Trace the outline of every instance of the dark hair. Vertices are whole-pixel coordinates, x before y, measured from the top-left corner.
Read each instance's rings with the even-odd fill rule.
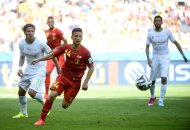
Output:
[[[35,31],[35,26],[33,24],[27,23],[29,24],[25,24],[23,28],[21,29],[25,32],[28,27],[30,27],[34,28]]]
[[[162,22],[162,17],[160,15],[156,15],[154,18],[154,22],[156,18],[160,18]]]
[[[47,20],[52,19],[54,20],[55,19],[51,16],[50,15],[47,19]]]
[[[80,28],[74,28],[72,31],[72,35],[76,32],[82,32],[82,29]]]

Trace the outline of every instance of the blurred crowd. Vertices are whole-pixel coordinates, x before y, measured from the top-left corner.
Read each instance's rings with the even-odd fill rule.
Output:
[[[47,28],[46,21],[48,16],[52,16],[56,19],[55,26],[61,29],[69,41],[72,28],[79,26],[84,29],[84,40],[83,42],[86,46],[95,51],[105,51],[105,47],[107,51],[116,51],[116,49],[133,51],[134,50],[144,50],[146,40],[147,30],[153,26],[152,20],[155,15],[160,14],[163,18],[164,22],[163,26],[172,31],[177,40],[182,46],[182,48],[188,49],[190,45],[190,0],[0,0],[0,52],[7,52],[14,51],[14,47],[19,38],[23,36],[22,27],[25,23],[34,23],[37,29],[36,32],[36,37],[43,37],[43,30]]]

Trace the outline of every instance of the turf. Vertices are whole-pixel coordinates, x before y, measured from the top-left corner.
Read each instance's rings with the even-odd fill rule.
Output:
[[[92,87],[86,92],[81,91],[74,102],[69,108],[65,110],[61,108],[62,96],[57,99],[54,103],[51,113],[47,118],[46,125],[42,126],[33,126],[34,122],[39,118],[42,106],[36,101],[29,98],[28,102],[28,106],[29,118],[21,119],[12,119],[11,117],[18,113],[18,101],[15,88],[11,90],[7,90],[3,88],[0,88],[0,130],[188,130],[190,126],[189,122],[190,120],[190,85],[169,85],[164,107],[159,107],[156,102],[154,106],[150,107],[147,106],[147,102],[149,95],[148,91],[143,92],[135,88],[130,86],[126,87],[110,87],[106,86]],[[159,88],[156,88],[157,95],[159,95]]]

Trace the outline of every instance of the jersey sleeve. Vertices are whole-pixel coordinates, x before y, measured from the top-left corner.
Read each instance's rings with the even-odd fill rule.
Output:
[[[146,45],[150,45],[151,41],[150,34],[150,30],[148,30],[148,32],[146,40]]]
[[[49,46],[47,44],[43,43],[42,44],[43,48],[42,46],[43,53],[44,52],[47,54],[51,52],[51,50]]]
[[[55,49],[54,48],[52,53],[54,57],[56,57],[64,53],[65,53],[65,51],[67,48],[67,46],[63,44],[64,45],[61,45],[57,47]]]
[[[93,64],[93,59],[90,52],[87,53],[87,58],[86,63],[88,67],[92,66],[94,63]]]
[[[168,30],[169,35],[168,35],[171,42],[177,41],[176,40],[171,32],[171,31]]]
[[[19,44],[20,56],[24,56],[22,43],[20,40]]]

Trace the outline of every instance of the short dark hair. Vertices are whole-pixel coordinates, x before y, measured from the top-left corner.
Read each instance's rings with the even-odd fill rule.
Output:
[[[53,16],[49,16],[47,19],[47,20],[52,19],[54,20],[54,17]]]
[[[72,35],[76,32],[83,32],[81,28],[74,28],[72,31]]]
[[[30,27],[34,28],[35,31],[35,26],[33,24],[29,23],[27,24],[25,24],[23,28],[21,29],[25,32],[28,27]]]
[[[160,15],[156,15],[154,18],[154,22],[156,18],[160,18],[162,22],[162,17]]]

